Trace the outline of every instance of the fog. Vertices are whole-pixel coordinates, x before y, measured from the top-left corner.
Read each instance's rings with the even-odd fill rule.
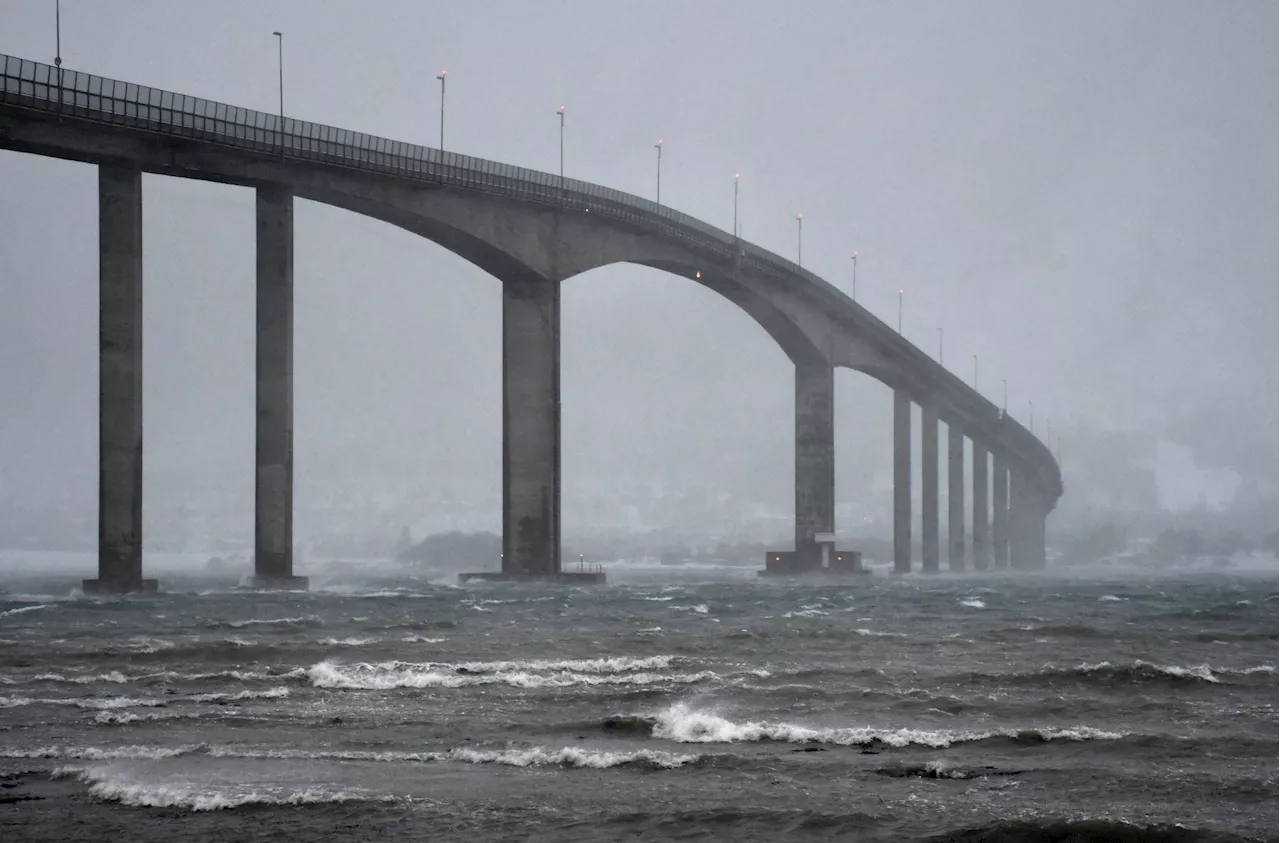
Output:
[[[276,29],[284,33],[284,102],[291,116],[431,145],[439,134],[439,70],[448,69],[445,148],[543,171],[558,167],[558,107],[566,106],[566,175],[652,197],[657,139],[663,139],[662,202],[726,229],[731,228],[734,172],[741,173],[740,218],[745,239],[793,259],[797,213],[804,212],[804,265],[846,290],[857,249],[857,300],[891,325],[903,290],[905,335],[970,382],[1007,407],[1061,452],[1066,488],[1057,517],[1110,507],[1136,471],[1152,481],[1141,506],[1212,509],[1274,501],[1277,475],[1277,7],[1264,2],[914,3],[553,2],[409,3],[223,2],[207,4],[62,0],[62,55],[66,67],[264,110],[277,108]],[[499,528],[501,494],[500,283],[437,245],[371,219],[300,200],[296,212],[295,458],[299,540],[321,534]],[[566,281],[563,293],[564,534],[661,526],[673,510],[649,505],[659,493],[690,495],[688,530],[731,531],[759,521],[783,536],[792,511],[792,364],[750,317],[696,283],[641,266],[609,266]],[[154,176],[144,177],[146,523],[180,545],[251,540],[254,394],[253,195],[250,190]],[[97,184],[95,167],[0,152],[0,509],[92,538],[97,484]],[[844,533],[889,523],[891,392],[862,373],[839,371],[836,382],[838,528]],[[0,0],[0,52],[51,63],[55,52],[53,1]]]

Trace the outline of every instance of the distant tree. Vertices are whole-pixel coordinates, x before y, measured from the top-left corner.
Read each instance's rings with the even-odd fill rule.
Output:
[[[397,555],[397,559],[404,562],[415,563],[428,567],[456,570],[496,570],[500,564],[502,551],[502,540],[500,536],[489,532],[466,533],[458,531],[429,535],[422,541]]]

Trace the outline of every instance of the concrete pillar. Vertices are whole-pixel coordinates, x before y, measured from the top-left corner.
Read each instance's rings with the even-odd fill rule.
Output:
[[[307,578],[293,576],[293,536],[292,531],[293,475],[292,427],[293,419],[293,333],[294,311],[293,280],[293,194],[289,188],[277,186],[258,187],[256,194],[256,393],[254,585],[263,588],[306,589]]]
[[[1008,528],[1009,567],[1015,569],[1025,569],[1029,563],[1029,505],[1026,477],[1022,471],[1011,469],[1009,475]]]
[[[921,410],[922,422],[922,503],[921,507],[922,523],[922,570],[927,573],[937,573],[939,569],[939,480],[938,411],[936,405],[922,404]]]
[[[904,389],[895,389],[893,425],[894,437],[894,573],[909,573],[911,569],[911,458],[910,434],[911,430],[911,399]]]
[[[999,570],[1009,568],[1009,509],[1008,484],[1009,474],[1003,458],[997,454],[993,454],[992,477],[992,529],[993,551],[993,568]]]
[[[962,430],[955,424],[948,424],[948,568],[954,572],[965,570],[966,543],[965,530],[964,471],[964,456],[965,440]]]
[[[817,365],[796,365],[795,378],[795,543],[797,565],[805,569],[819,569],[822,563],[821,548],[814,540],[815,533],[833,533],[835,528],[834,435],[834,370],[828,363]]]
[[[518,575],[553,575],[560,572],[560,507],[561,485],[560,424],[560,282],[531,276],[503,282],[503,573]]]
[[[142,479],[143,455],[142,336],[143,281],[142,274],[142,198],[141,171],[104,165],[99,167],[99,270],[100,274],[99,373],[99,523],[98,578],[84,581],[85,593],[119,593],[155,590],[155,581],[142,579]]]
[[[984,446],[973,440],[972,445],[973,498],[972,503],[972,552],[973,566],[975,570],[986,570],[990,565],[991,554],[988,531],[989,506],[988,483],[988,452]]]
[[[1045,520],[1045,509],[1039,493],[1028,475],[1020,471],[1010,471],[1010,547],[1011,567],[1027,570],[1039,570],[1045,566],[1044,526]]]

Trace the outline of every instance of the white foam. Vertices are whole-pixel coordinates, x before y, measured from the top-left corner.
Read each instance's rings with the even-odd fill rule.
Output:
[[[355,636],[340,639],[331,637],[322,639],[319,643],[328,646],[350,646],[354,647],[377,643],[380,639],[373,637],[353,637]]]
[[[48,608],[54,604],[43,603],[35,605],[19,607],[14,609],[0,611],[0,617],[6,617],[25,613]]]
[[[134,745],[107,747],[76,747],[60,745],[50,745],[32,749],[0,748],[0,757],[18,759],[87,760],[95,761],[116,760],[155,760],[178,757],[204,751],[208,748],[200,743],[173,747],[165,747]]]
[[[905,634],[892,632],[875,631],[868,628],[859,628],[854,630],[858,634],[863,636],[880,637],[907,637]]]
[[[32,681],[64,682],[78,684],[110,683],[123,684],[130,680],[117,670],[105,674],[85,675],[70,677],[55,673],[44,673],[34,676]]]
[[[1128,599],[1114,595],[1106,594],[1108,595],[1103,595],[1098,598],[1098,602],[1123,602]]]
[[[1139,671],[1148,670],[1177,678],[1193,678],[1212,683],[1220,683],[1220,679],[1215,674],[1215,669],[1206,664],[1188,667],[1160,665],[1142,660],[1135,660],[1132,664],[1132,669]],[[1084,673],[1108,673],[1125,670],[1122,666],[1115,665],[1108,661],[1104,661],[1096,664],[1082,664],[1078,666],[1077,670]]]
[[[278,699],[287,697],[291,694],[287,688],[279,687],[260,691],[246,690],[232,693],[228,692],[197,694],[184,699],[196,702],[216,702],[239,701],[254,699]]]
[[[480,750],[461,748],[452,750],[444,756],[449,760],[477,764],[497,764],[522,767],[537,766],[562,766],[578,768],[605,769],[625,765],[640,765],[664,769],[671,769],[698,762],[702,757],[695,754],[681,754],[645,749],[627,752],[613,752],[590,750],[577,747],[568,747],[558,750],[535,747],[530,749]]]
[[[232,809],[250,805],[294,805],[340,803],[359,801],[395,801],[394,797],[316,788],[272,792],[252,790],[217,790],[190,784],[168,784],[160,785],[141,783],[122,776],[108,769],[63,767],[53,771],[56,777],[73,777],[89,786],[89,793],[96,798],[135,807],[186,808],[197,812]]]
[[[391,663],[343,665],[325,661],[309,667],[307,674],[315,687],[330,688],[386,690],[397,688],[458,688],[479,685],[507,685],[512,687],[529,688],[612,685],[689,684],[719,678],[712,671],[678,674],[662,674],[649,672],[605,674],[566,671],[539,673],[526,670],[499,670],[481,673],[460,673],[455,670],[445,670],[433,665],[419,665],[396,662]]]
[[[976,597],[972,597],[960,601],[961,605],[972,608],[976,608],[980,609],[987,607],[984,601]]]
[[[290,617],[271,619],[249,619],[230,622],[228,625],[234,628],[240,628],[258,625],[301,625],[320,624],[324,622],[316,615],[307,615],[309,616]]]
[[[786,723],[735,722],[714,713],[692,709],[686,704],[679,702],[657,715],[652,733],[654,737],[684,743],[730,743],[771,741],[795,743],[823,743],[858,746],[879,742],[896,747],[914,745],[942,748],[958,743],[982,740],[994,737],[1017,737],[1024,731],[1033,731],[1045,740],[1115,740],[1125,736],[1121,733],[1104,731],[1084,726],[1060,729],[1018,730],[997,730],[982,732],[965,732],[944,730],[884,729],[870,727],[816,728]]]

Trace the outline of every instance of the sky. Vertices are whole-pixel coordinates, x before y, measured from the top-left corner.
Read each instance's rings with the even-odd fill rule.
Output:
[[[435,144],[440,128],[439,71],[447,69],[446,148],[549,172],[558,166],[558,107],[566,106],[566,174],[647,197],[654,194],[656,140],[663,140],[662,202],[728,230],[738,172],[743,237],[789,258],[796,254],[796,213],[804,213],[804,266],[846,289],[857,250],[857,300],[893,325],[902,289],[904,334],[970,381],[996,402],[1044,434],[1047,419],[1062,439],[1076,426],[1148,433],[1187,449],[1160,480],[1195,499],[1196,467],[1277,477],[1277,5],[1265,2],[791,2],[565,0],[468,2],[228,0],[216,3],[62,0],[62,54],[66,67],[269,111],[279,99],[275,29],[283,32],[285,110],[297,117],[404,140]],[[373,220],[300,200],[296,214],[295,456],[299,497],[318,487],[378,495],[411,481],[458,498],[500,492],[500,289],[497,281],[437,245]],[[644,267],[612,266],[568,280],[563,291],[562,379],[565,533],[573,532],[573,502],[613,486],[707,484],[791,506],[793,365],[750,318],[696,283]],[[251,190],[150,176],[144,179],[146,477],[150,488],[228,497],[253,493],[253,196]],[[37,496],[56,491],[91,500],[96,488],[96,172],[91,166],[0,151],[0,484]],[[854,499],[890,471],[891,392],[860,373],[837,373],[837,499]],[[50,62],[55,54],[54,0],[0,0],[0,52]]]

